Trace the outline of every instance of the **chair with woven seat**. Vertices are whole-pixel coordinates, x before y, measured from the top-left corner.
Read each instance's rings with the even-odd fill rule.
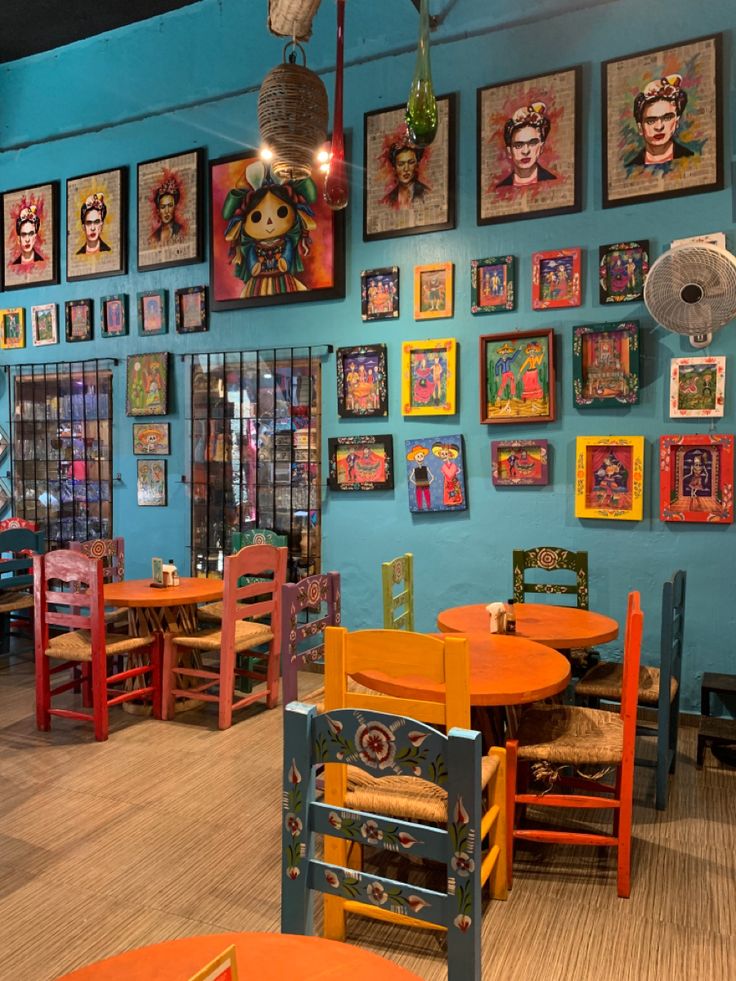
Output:
[[[298,698],[298,670],[308,664],[324,660],[324,631],[327,626],[340,626],[341,618],[340,575],[336,571],[304,578],[297,583],[285,583],[282,588],[281,601],[281,649],[282,699],[284,707]],[[323,697],[324,688],[321,684],[307,699],[313,702]]]
[[[6,520],[14,523],[0,532],[0,654],[8,654],[10,647],[11,619],[17,619],[12,616],[22,611],[32,610],[34,605],[33,590],[33,555],[44,552],[44,538],[43,534],[15,523],[24,519],[11,518]],[[32,613],[26,624],[29,629],[32,625]]]
[[[637,758],[636,765],[656,767],[655,805],[658,810],[665,810],[667,806],[669,775],[674,774],[676,766],[680,695],[680,683],[685,612],[686,572],[680,569],[663,585],[659,667],[642,665],[639,671],[638,706],[658,710],[655,723],[640,722],[637,727],[637,736],[657,736],[657,761]],[[623,680],[623,665],[618,662],[602,661],[585,674],[576,685],[575,698],[597,708],[601,702],[620,702]]]
[[[279,534],[267,529],[252,529],[245,532],[232,531],[231,536],[231,544],[232,550],[231,554],[235,554],[245,547],[265,544],[277,547],[288,547],[288,536]],[[221,600],[211,603],[204,604],[198,608],[198,614],[204,621],[218,621],[222,620],[223,604]],[[245,585],[247,581],[253,582],[262,581],[268,577],[246,577],[240,585]]]
[[[383,625],[385,629],[414,630],[413,553],[406,553],[382,564]]]
[[[223,617],[217,628],[203,629],[191,635],[165,635],[163,666],[163,717],[173,716],[174,700],[176,696],[218,704],[218,728],[224,729],[232,725],[232,712],[265,698],[268,708],[273,708],[278,702],[280,639],[280,599],[286,573],[287,549],[268,545],[252,545],[224,559]],[[246,652],[265,662],[265,671],[237,667],[237,655]],[[238,686],[241,677],[266,684],[264,689],[244,695]],[[194,652],[207,662],[207,667],[181,663],[183,656]],[[190,678],[194,684],[187,688],[181,687],[180,678]],[[257,579],[241,586],[241,577]],[[267,648],[264,654],[253,649],[261,646]]]
[[[101,558],[103,565],[103,577],[105,583],[122,581],[125,577],[125,557],[124,538],[119,536],[109,539],[93,539],[83,542],[71,541],[67,544],[70,550],[81,553],[92,558]],[[128,611],[124,607],[106,610],[105,617],[107,625],[126,626],[128,621]]]
[[[481,734],[453,727],[446,736],[424,723],[392,713],[346,709],[317,714],[317,708],[296,702],[289,705],[284,714],[281,933],[310,934],[314,932],[312,891],[323,892],[326,906],[341,896],[351,910],[364,911],[387,921],[401,913],[402,923],[447,930],[448,981],[481,981],[480,794]],[[431,781],[446,794],[445,812],[439,827],[420,826],[377,811],[351,807],[337,810],[317,798],[314,773],[319,766],[345,774],[348,762],[353,770],[373,774],[393,773],[407,784]],[[374,847],[434,860],[442,865],[443,887],[432,889],[385,876],[357,872],[335,857],[330,845],[339,845],[343,855],[347,845],[367,839]],[[324,840],[324,862],[315,858],[315,840],[319,834]],[[294,964],[294,978],[299,976],[299,965]]]
[[[638,592],[631,592],[628,598],[624,652],[622,698],[618,714],[584,707],[536,703],[522,712],[517,735],[506,743],[508,774],[508,815],[510,824],[508,874],[512,880],[514,841],[522,840],[617,848],[617,887],[619,897],[630,896],[630,866],[634,763],[638,684],[643,617]],[[529,806],[539,808],[612,810],[613,814],[613,832],[557,830],[548,826],[522,827],[517,821],[517,808]],[[615,784],[611,786],[579,771],[580,766],[616,771]],[[547,780],[547,786],[535,793],[528,790],[529,777]],[[562,775],[562,769],[573,768],[574,776]]]
[[[94,725],[95,740],[102,741],[109,737],[109,707],[133,700],[151,699],[155,717],[160,716],[161,679],[159,642],[152,636],[132,637],[106,633],[104,613],[104,577],[102,561],[68,550],[58,550],[47,554],[34,556],[36,703],[37,728],[43,731],[50,730],[51,716],[89,721]],[[91,712],[53,706],[54,697],[78,689],[80,681],[74,674],[78,668],[81,672],[82,703]],[[127,667],[109,672],[108,659],[125,657]],[[70,671],[68,679],[52,687],[52,678]],[[51,667],[51,661],[61,662]]]

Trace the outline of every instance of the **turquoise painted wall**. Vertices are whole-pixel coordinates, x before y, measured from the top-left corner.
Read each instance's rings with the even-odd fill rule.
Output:
[[[380,618],[380,562],[408,549],[415,554],[418,629],[430,630],[438,609],[457,604],[509,596],[511,549],[539,544],[559,544],[590,551],[592,608],[623,618],[627,590],[642,590],[647,647],[657,650],[661,581],[679,565],[689,570],[684,693],[686,708],[696,710],[702,670],[733,670],[734,527],[673,526],[659,523],[656,441],[663,432],[697,432],[707,428],[695,420],[673,425],[667,414],[668,359],[692,352],[688,342],[655,327],[642,304],[626,304],[625,316],[639,318],[642,329],[642,391],[639,405],[614,412],[578,411],[572,407],[570,362],[573,326],[612,320],[612,312],[597,303],[596,252],[600,243],[648,237],[656,257],[673,238],[721,229],[736,248],[730,168],[733,155],[733,32],[736,16],[731,0],[718,0],[699,9],[683,0],[645,5],[631,0],[591,3],[538,0],[518,14],[518,4],[465,0],[432,4],[432,10],[448,15],[433,37],[433,72],[437,92],[459,92],[457,228],[452,231],[365,244],[362,240],[360,192],[363,112],[403,102],[413,69],[417,18],[408,0],[347,4],[346,124],[353,130],[353,199],[348,213],[346,298],[335,301],[212,314],[209,334],[152,338],[129,337],[2,354],[5,363],[127,354],[166,347],[174,353],[300,344],[385,342],[389,348],[390,415],[386,422],[337,420],[333,357],[324,369],[323,436],[391,431],[397,456],[396,490],[369,495],[323,495],[325,567],[342,571],[345,622],[352,628],[376,625]],[[0,189],[50,180],[68,177],[121,165],[128,165],[134,188],[136,162],[203,145],[211,159],[257,143],[256,104],[259,81],[281,57],[281,43],[266,33],[266,0],[203,0],[199,5],[0,68]],[[601,210],[599,65],[602,60],[720,30],[726,31],[724,51],[726,190],[677,200]],[[475,91],[479,86],[583,63],[583,212],[571,215],[478,228],[475,219]],[[150,554],[163,554],[188,567],[189,513],[184,474],[186,440],[184,363],[172,358],[174,375],[168,508],[140,510],[135,503],[135,461],[130,452],[132,420],[125,417],[123,366],[116,374],[114,445],[116,531],[126,534],[129,575],[146,575]],[[546,426],[484,427],[478,421],[477,338],[482,333],[552,326],[558,335],[558,420]],[[645,515],[641,523],[576,520],[571,486],[576,435],[639,434],[646,436]],[[464,433],[470,510],[453,515],[409,515],[401,452],[405,438]],[[460,401],[457,416],[410,420],[400,416],[400,342],[427,336],[455,336],[460,344]],[[2,294],[2,306],[56,302],[92,296],[97,325],[101,295],[207,283],[208,264],[138,274],[133,260],[126,276]],[[531,252],[570,245],[585,249],[583,307],[547,313],[530,311]],[[494,489],[490,480],[490,440],[511,436],[548,438],[552,447],[552,481],[545,489]],[[470,316],[469,261],[475,257],[505,253],[518,256],[518,311],[490,319]],[[428,325],[412,320],[411,274],[414,264],[443,260],[456,263],[455,317]],[[360,318],[359,270],[391,263],[402,268],[401,318],[394,322],[363,325]],[[331,92],[334,61],[334,2],[323,0],[308,50],[310,64],[322,73]],[[729,359],[725,416],[712,427],[722,433],[736,430],[736,360]],[[736,335],[732,324],[714,338],[711,354],[735,355]],[[7,382],[0,374],[0,420],[8,417]],[[130,208],[129,241],[135,243],[135,207]]]

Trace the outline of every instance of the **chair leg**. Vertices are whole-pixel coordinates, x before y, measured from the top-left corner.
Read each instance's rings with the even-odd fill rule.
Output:
[[[161,671],[161,719],[168,720],[174,717],[174,697],[171,693],[173,686],[173,671],[176,653],[172,634],[167,631],[163,634]]]
[[[489,804],[498,808],[498,814],[494,828],[488,842],[488,848],[498,847],[498,854],[494,865],[489,877],[489,891],[492,898],[499,900],[507,899],[509,885],[507,868],[508,864],[508,847],[507,794],[506,753],[503,748],[493,746],[491,753],[499,759],[499,768],[489,788]]]
[[[4,613],[0,615],[0,654],[5,655],[10,655],[10,613]]]
[[[235,683],[235,673],[236,655],[233,647],[227,648],[224,644],[220,652],[219,675],[219,697],[218,724],[220,731],[229,728],[232,724],[232,712],[233,694]]]
[[[616,813],[618,819],[617,878],[618,897],[629,898],[631,889],[631,840],[633,801],[633,765],[621,768],[619,781],[620,791],[619,799],[620,806]]]
[[[95,659],[94,655],[90,664],[93,699],[93,714],[95,738],[98,742],[108,740],[109,732],[109,708],[107,698],[107,680],[106,671],[107,665],[104,650],[101,657]]]
[[[37,650],[35,660],[36,698],[36,718],[37,730],[46,731],[50,730],[51,719],[49,710],[51,701],[50,688],[50,666],[48,657]]]
[[[506,744],[506,815],[507,825],[506,842],[507,846],[506,873],[509,891],[512,887],[513,879],[514,830],[516,825],[515,818],[515,804],[517,780],[518,750],[518,740],[508,740]]]
[[[267,697],[266,704],[269,709],[276,707],[278,704],[280,671],[280,659],[279,652],[275,647],[275,641],[271,641],[269,645],[269,653],[266,668],[266,679]]]
[[[152,711],[153,717],[160,720],[162,717],[162,641],[161,634],[157,632],[151,645],[150,655],[152,668],[151,675],[151,684],[153,688],[152,705]]]

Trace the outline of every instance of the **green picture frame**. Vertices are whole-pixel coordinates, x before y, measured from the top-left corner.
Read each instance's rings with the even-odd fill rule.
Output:
[[[494,314],[514,310],[516,303],[516,284],[515,261],[513,255],[471,260],[471,314],[476,315]]]
[[[578,409],[626,407],[638,403],[640,368],[639,321],[634,320],[575,327],[573,334],[573,402]]]
[[[101,327],[101,336],[107,337],[125,336],[128,332],[128,299],[127,294],[115,294],[102,297],[100,301]]]
[[[138,331],[139,336],[153,336],[168,333],[168,290],[152,290],[139,292],[137,296]]]

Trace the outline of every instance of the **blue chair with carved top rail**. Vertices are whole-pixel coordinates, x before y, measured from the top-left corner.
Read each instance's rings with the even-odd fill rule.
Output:
[[[0,654],[9,654],[11,617],[20,611],[33,610],[34,606],[33,589],[33,555],[44,553],[44,534],[26,527],[13,526],[0,531]],[[28,627],[32,630],[32,612]]]

